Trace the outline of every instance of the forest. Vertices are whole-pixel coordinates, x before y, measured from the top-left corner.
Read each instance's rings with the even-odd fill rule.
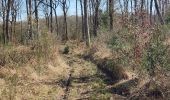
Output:
[[[0,0],[0,100],[169,100],[170,96],[170,13],[170,0]]]

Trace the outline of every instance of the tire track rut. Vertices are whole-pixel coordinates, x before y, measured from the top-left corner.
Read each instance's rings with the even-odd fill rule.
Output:
[[[63,57],[69,67],[69,70],[68,77],[65,83],[65,93],[63,97],[64,100],[82,100],[86,98],[86,99],[90,97],[89,93],[88,92],[88,91],[92,91],[91,87],[88,87],[93,84],[93,83],[89,81],[92,75],[97,73],[93,70],[96,70],[96,66],[92,65],[94,66],[90,65],[93,64],[80,58],[75,55],[70,54],[68,55],[63,55]]]
[[[65,94],[63,98],[65,100],[70,100],[68,98],[69,96],[71,83],[72,81],[72,75],[74,71],[74,68],[73,68],[71,60],[68,60],[67,56],[66,59],[67,57],[68,62],[67,63],[70,67],[69,75],[67,80],[66,83]]]

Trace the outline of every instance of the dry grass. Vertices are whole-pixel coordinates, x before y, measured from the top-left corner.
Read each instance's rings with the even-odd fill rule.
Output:
[[[95,38],[92,44],[92,49],[90,49],[94,51],[95,49],[94,55],[95,57],[106,58],[110,58],[112,55],[112,53],[110,49],[109,49],[107,44],[111,38],[114,33],[115,32],[111,33],[113,32],[106,32],[99,34],[100,35],[96,38]]]
[[[108,62],[108,60],[114,61],[116,55],[108,48],[107,43],[110,38],[111,38],[113,33],[107,33],[99,34],[99,37],[95,38],[92,44],[92,48],[88,49],[86,47],[85,42],[73,41],[69,41],[64,44],[56,45],[53,41],[49,40],[50,37],[39,39],[41,40],[30,46],[15,46],[7,48],[1,48],[2,52],[0,54],[0,99],[4,100],[15,99],[13,100],[31,99],[35,100],[40,99],[40,100],[45,99],[56,99],[61,100],[65,94],[65,88],[61,85],[64,85],[63,81],[68,79],[71,69],[73,69],[72,76],[74,80],[71,84],[69,96],[68,98],[71,100],[78,99],[82,97],[89,98],[91,95],[93,99],[98,98],[110,97],[110,93],[104,92],[102,90],[103,86],[107,85],[100,78],[98,81],[96,74],[98,74],[96,65],[88,61],[81,59],[79,55],[83,55],[88,52],[93,59],[101,60],[103,61],[99,61],[103,67],[103,64]],[[148,81],[148,76],[143,73],[139,74],[139,73],[129,69],[129,66],[121,66],[120,70],[117,65],[112,70],[112,62],[110,69],[115,73],[117,73],[118,77],[123,76],[121,77],[129,77],[122,81],[123,78],[116,84],[120,85],[123,83],[129,82],[131,80],[135,77],[142,75],[143,77],[139,79],[138,86],[132,89],[132,92],[136,92],[145,85]],[[157,76],[158,82],[164,82],[165,86],[169,86],[169,79],[166,79],[165,76]],[[59,52],[63,53],[62,52],[67,45],[69,48],[69,52],[67,55],[59,54]],[[132,81],[129,86],[134,85]],[[101,92],[96,92],[98,88]],[[88,92],[94,90],[94,93]],[[87,93],[88,94],[82,94]]]
[[[51,61],[45,64],[43,59],[41,59],[38,61],[37,62],[36,58],[33,58],[26,63],[22,64],[22,66],[16,67],[11,67],[7,66],[10,64],[6,64],[5,66],[1,67],[0,74],[0,79],[1,77],[0,84],[1,89],[0,92],[0,98],[4,100],[5,99],[11,99],[9,98],[16,99],[34,99],[56,98],[62,95],[63,91],[61,87],[54,83],[56,81],[67,77],[67,75],[66,75],[68,67],[60,57],[59,57],[54,51],[55,55],[53,55],[56,59]],[[14,48],[13,50],[18,52],[29,51],[28,48],[26,49],[23,47],[16,47],[18,48]],[[48,85],[47,83],[51,84],[53,85]],[[26,54],[21,54],[24,55]]]
[[[58,46],[51,40],[49,40],[51,36],[44,38],[43,38],[38,41],[40,42],[36,42],[32,45],[28,46],[13,46],[1,48],[2,52],[0,54],[0,99],[3,100],[10,100],[8,99],[17,100],[27,100],[34,99],[32,100],[43,99],[62,99],[62,98],[64,94],[64,89],[62,86],[61,80],[64,80],[68,78],[68,72],[69,67],[66,63],[64,59],[62,58],[58,52]]]
[[[69,67],[68,66],[62,58],[63,57],[59,57],[59,55],[54,52],[55,54],[56,55],[52,55],[57,59],[48,61],[48,63],[44,63],[44,61],[39,60],[39,62],[35,61],[30,61],[23,65],[24,66],[15,67],[11,68],[6,65],[0,69],[0,99],[4,99],[3,100],[12,98],[13,99],[19,100],[20,99],[45,99],[49,98],[53,99],[56,98],[60,99],[64,93],[64,89],[55,82],[62,80],[60,79],[65,79],[68,77],[67,72]],[[16,49],[19,50],[21,49]]]

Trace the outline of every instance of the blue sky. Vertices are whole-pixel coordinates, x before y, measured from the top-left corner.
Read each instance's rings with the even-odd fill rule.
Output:
[[[76,0],[70,0],[70,2],[69,9],[67,15],[69,16],[77,14],[76,13]],[[25,0],[23,0],[22,7],[23,8],[22,11],[22,21],[24,18],[25,20],[27,16],[26,15],[26,9],[25,4]],[[57,12],[58,16],[63,15],[63,12],[60,5],[57,7]],[[78,0],[78,15],[81,15],[81,9],[80,4],[80,0]],[[39,12],[39,16],[40,18],[44,17],[44,15],[40,7]],[[105,7],[104,6],[103,7],[104,3],[101,3],[101,8]],[[103,1],[105,0],[101,0]]]
[[[70,0],[70,4],[67,15],[69,16],[77,14],[76,13],[76,0]],[[25,4],[26,6],[25,0],[22,0],[21,15],[22,20],[26,20],[27,18],[26,11],[26,7]],[[57,12],[58,16],[64,15],[63,14],[63,12],[60,5],[59,5],[57,9]],[[44,14],[41,8],[39,8],[39,17],[42,18],[44,17]],[[81,9],[79,0],[78,1],[78,15],[81,15]],[[105,9],[106,7],[106,5],[104,5],[104,1],[106,0],[102,0],[102,2],[100,6],[100,8],[104,9],[103,8]],[[120,5],[117,3],[116,7],[118,7],[119,9]],[[118,12],[120,12],[120,9],[119,10],[117,9]],[[120,1],[123,3],[123,0]],[[129,6],[130,7],[130,3]],[[130,8],[128,9],[130,10]]]
[[[68,17],[69,16],[77,14],[76,13],[76,0],[70,0],[70,5],[68,11],[67,15],[68,13]],[[22,14],[21,17],[22,15],[22,20],[26,19],[27,15],[26,17],[26,9],[25,2],[24,0],[22,7],[23,8],[22,10]],[[64,15],[63,14],[63,12],[60,5],[57,7],[57,12],[58,16]],[[79,0],[78,1],[78,15],[82,14],[81,13],[80,3]],[[40,18],[45,16],[44,15],[42,11],[43,10],[39,10],[39,16]]]

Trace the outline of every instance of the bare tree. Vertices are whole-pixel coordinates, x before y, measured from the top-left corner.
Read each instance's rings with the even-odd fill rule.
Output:
[[[159,8],[157,0],[154,0],[155,4],[155,8],[157,12],[158,16],[159,19],[161,24],[163,25],[165,23],[161,14]]]
[[[153,4],[153,0],[150,0],[150,24],[152,25],[153,24],[152,21],[152,14],[153,10],[152,12]]]
[[[144,24],[144,10],[145,0],[141,0],[141,5],[140,12],[141,12],[140,15],[141,15],[142,27]]]
[[[2,28],[3,28],[2,31],[3,29],[2,33],[3,43],[5,44],[6,43],[6,39],[5,28],[5,8],[6,10],[5,1],[3,0],[1,1],[2,11],[2,21],[3,19]]]
[[[76,0],[76,34],[78,34],[78,0]]]
[[[50,0],[50,31],[52,34],[53,30],[53,0]]]
[[[135,15],[134,13],[135,17],[135,25],[137,22],[137,6],[138,2],[137,1],[139,0],[134,0],[134,11]]]
[[[84,13],[83,4],[82,0],[80,0],[81,11],[82,23],[82,39],[85,40],[85,36],[84,25],[84,15],[83,11]]]
[[[113,30],[113,0],[109,0],[109,11],[110,23],[110,30]]]
[[[58,29],[59,29],[58,22],[57,9],[57,8],[59,4],[60,3],[56,0],[55,1],[53,4],[53,6],[55,17],[55,25],[57,34],[57,36],[59,32]]]
[[[97,36],[99,25],[99,8],[101,0],[94,0],[95,4],[94,6],[95,10],[94,15],[94,21],[93,26],[94,24],[93,29],[94,36]]]
[[[90,35],[89,30],[88,17],[88,0],[84,0],[84,25],[86,37],[86,43],[89,48],[90,46]]]
[[[60,5],[62,8],[64,16],[63,23],[63,28],[64,32],[63,33],[62,40],[68,40],[68,36],[67,25],[67,14],[69,7],[70,1],[68,0],[60,0]]]
[[[14,39],[13,35],[15,34],[16,30],[16,24],[18,12],[21,7],[21,0],[12,0],[11,7],[11,22],[10,20],[11,24],[11,30],[10,28],[11,32],[10,30],[11,36],[10,38],[12,42]]]
[[[50,23],[49,19],[50,21],[49,16],[50,16],[49,11],[49,4],[48,0],[43,1],[45,2],[40,2],[44,4],[42,5],[43,7],[43,11],[45,15],[45,16],[46,25],[49,31],[50,28]]]
[[[6,31],[5,29],[6,33],[6,42],[8,43],[10,40],[9,27],[9,18],[11,6],[12,1],[10,0],[7,1],[6,15],[6,21],[5,26],[6,24]]]
[[[38,5],[37,0],[34,0],[34,5],[35,13],[35,17],[36,29],[37,35],[39,31],[39,22],[38,9]]]
[[[26,5],[27,13],[28,27],[28,39],[33,39],[32,26],[32,0],[26,0]]]
[[[149,18],[149,0],[147,0],[146,3],[147,16],[148,20]]]

